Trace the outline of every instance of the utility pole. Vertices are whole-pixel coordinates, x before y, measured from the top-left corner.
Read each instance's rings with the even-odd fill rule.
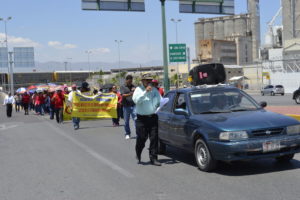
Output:
[[[90,62],[90,54],[93,52],[91,50],[88,50],[84,52],[87,53],[88,57],[88,62],[89,70],[89,79],[91,74],[90,73],[91,73],[90,69],[91,71],[90,67],[91,69]]]
[[[124,42],[121,40],[115,40],[116,44],[117,42],[118,52],[118,61],[119,75],[119,84],[121,87],[121,74],[120,59],[120,43]]]

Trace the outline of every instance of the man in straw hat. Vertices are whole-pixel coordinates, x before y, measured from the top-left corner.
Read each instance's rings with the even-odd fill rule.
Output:
[[[133,101],[135,102],[136,106],[137,119],[136,120],[136,133],[137,137],[136,142],[136,156],[139,164],[141,160],[141,155],[142,151],[145,146],[145,143],[148,137],[150,138],[149,154],[150,160],[153,165],[159,166],[162,164],[157,160],[158,148],[158,117],[155,113],[160,104],[161,97],[158,91],[152,84],[153,77],[151,73],[146,73],[142,75],[141,85],[135,89],[133,96]]]

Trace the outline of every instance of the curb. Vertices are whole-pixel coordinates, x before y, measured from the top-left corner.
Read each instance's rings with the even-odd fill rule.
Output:
[[[286,114],[286,115],[294,118],[300,121],[300,115],[290,114]]]

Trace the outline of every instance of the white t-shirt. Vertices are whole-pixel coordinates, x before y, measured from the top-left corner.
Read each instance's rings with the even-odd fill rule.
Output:
[[[4,104],[2,105],[13,104],[15,103],[15,100],[13,96],[8,97],[10,96],[6,96],[4,100]]]

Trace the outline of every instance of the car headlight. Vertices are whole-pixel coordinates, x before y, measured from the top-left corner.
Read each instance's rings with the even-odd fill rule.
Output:
[[[246,131],[238,131],[234,132],[221,132],[219,136],[219,138],[220,140],[233,141],[247,139],[248,137],[248,135]]]
[[[300,125],[296,125],[292,126],[288,126],[286,130],[287,130],[287,134],[291,135],[294,134],[299,134],[300,132]]]

